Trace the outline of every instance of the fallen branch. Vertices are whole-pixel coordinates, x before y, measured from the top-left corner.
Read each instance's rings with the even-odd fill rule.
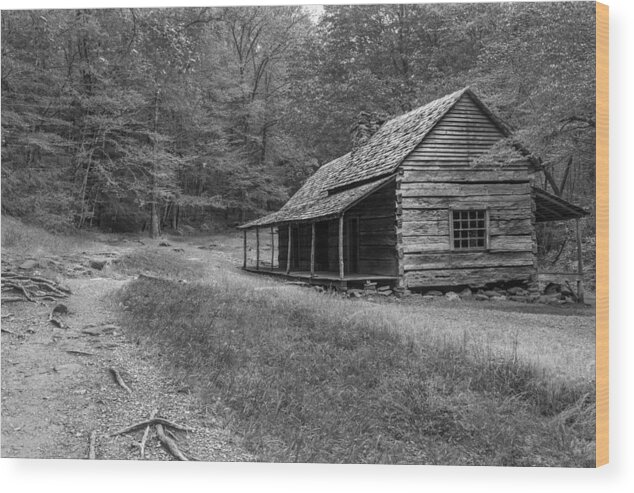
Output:
[[[70,354],[72,354],[84,356],[94,356],[94,353],[87,352],[79,350],[67,350],[66,352]]]
[[[109,333],[121,329],[120,326],[115,325],[111,324],[105,324],[107,325],[96,326],[98,327],[92,326],[87,326],[83,328],[81,332],[90,335],[95,336],[99,336],[102,334]]]
[[[88,459],[91,460],[95,460],[96,458],[96,449],[95,451],[96,443],[96,431],[92,431],[90,435],[89,450],[89,454]]]
[[[143,435],[140,446],[140,454],[142,460],[144,457],[145,451],[145,447],[151,426],[152,425],[148,425],[145,429]],[[154,409],[156,410],[153,410],[150,416],[150,420],[154,419],[154,418],[158,412],[158,409]]]
[[[145,274],[139,274],[137,279],[145,279],[153,281],[155,281],[170,282],[171,280],[167,278],[161,277]]]
[[[113,375],[116,381],[119,385],[131,395],[132,391],[127,385],[120,374],[118,370],[114,368],[110,368],[110,371]]]
[[[187,461],[189,460],[179,449],[175,441],[171,438],[166,435],[162,425],[158,423],[155,428],[159,439],[168,452],[172,454],[176,459],[183,461]]]
[[[154,417],[154,418],[142,421],[134,424],[110,434],[110,436],[114,436],[127,433],[146,426],[160,424],[167,427],[170,427],[177,430],[189,432],[193,431],[192,429],[172,422],[166,419],[158,417]]]

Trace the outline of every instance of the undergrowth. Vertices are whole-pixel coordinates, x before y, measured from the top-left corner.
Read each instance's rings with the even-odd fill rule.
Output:
[[[544,370],[520,360],[514,350],[502,355],[483,345],[471,345],[435,336],[414,339],[406,337],[398,306],[358,306],[337,297],[284,287],[226,272],[206,283],[180,283],[142,278],[129,284],[118,296],[125,307],[123,322],[130,334],[156,349],[173,375],[199,391],[204,401],[244,436],[245,444],[263,460],[341,463],[378,463],[592,466],[594,462],[594,382],[572,382],[550,377]]]
[[[1,219],[1,242],[3,250],[9,249],[24,255],[61,254],[69,253],[70,251],[90,245],[92,242],[87,236],[78,231],[73,231],[71,235],[69,231],[53,233],[46,230],[40,226],[26,223],[19,219],[9,216],[3,215]]]

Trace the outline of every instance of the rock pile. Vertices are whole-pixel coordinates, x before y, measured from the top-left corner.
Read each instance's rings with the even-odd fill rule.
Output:
[[[466,299],[474,299],[478,301],[491,301],[496,302],[509,300],[511,301],[527,303],[538,303],[558,305],[576,302],[576,296],[571,290],[556,284],[551,284],[542,292],[537,283],[529,283],[523,287],[516,286],[505,289],[500,287],[496,287],[489,289],[478,289],[475,293],[468,287],[457,293],[453,291],[448,291],[444,293],[438,290],[429,290],[422,293],[422,299],[431,299],[443,297],[448,300],[455,301]]]

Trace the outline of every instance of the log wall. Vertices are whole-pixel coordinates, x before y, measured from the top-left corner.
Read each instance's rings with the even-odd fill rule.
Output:
[[[390,183],[373,193],[351,209],[345,214],[349,217],[357,217],[359,221],[359,273],[365,273],[387,275],[397,275],[396,224],[396,200],[395,195],[396,187],[394,181]],[[344,242],[344,251],[348,252],[347,246]]]
[[[396,185],[397,212],[398,270],[403,285],[411,288],[465,285],[479,287],[489,283],[527,280],[535,274],[534,207],[531,193],[533,177],[527,164],[500,167],[472,166],[472,159],[482,154],[504,135],[468,95],[464,95],[451,111],[442,119],[424,140],[405,160],[399,170]],[[454,250],[451,240],[451,210],[485,209],[489,212],[488,247],[480,250]]]

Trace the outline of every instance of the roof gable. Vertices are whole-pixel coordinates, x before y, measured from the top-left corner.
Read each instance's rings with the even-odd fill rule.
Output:
[[[413,164],[433,163],[435,165],[449,164],[454,165],[471,165],[473,159],[485,153],[497,142],[508,135],[506,128],[501,126],[491,117],[491,113],[483,110],[481,106],[477,104],[472,94],[465,93],[458,100],[445,114],[402,162]]]

